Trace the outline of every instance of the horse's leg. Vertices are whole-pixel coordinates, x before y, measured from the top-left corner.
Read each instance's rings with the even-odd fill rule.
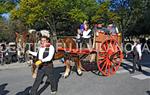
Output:
[[[32,64],[31,70],[32,74],[32,78],[36,78],[37,74],[38,67],[34,64]]]
[[[33,62],[33,59],[30,55],[26,54],[25,59],[26,57],[26,63],[29,65],[27,66],[31,66]]]
[[[76,64],[77,68],[77,71],[78,75],[82,75],[82,70],[85,70],[82,66],[79,58],[75,58],[74,60]]]
[[[64,78],[67,78],[69,75],[70,71],[70,67],[69,60],[65,60],[64,62],[66,66],[64,76]]]

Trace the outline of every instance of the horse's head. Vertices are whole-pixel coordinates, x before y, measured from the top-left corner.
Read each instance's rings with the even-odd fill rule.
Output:
[[[20,33],[16,32],[16,37],[17,49],[18,49],[17,52],[18,56],[23,56],[25,52],[26,41],[27,33],[28,32],[24,32]]]

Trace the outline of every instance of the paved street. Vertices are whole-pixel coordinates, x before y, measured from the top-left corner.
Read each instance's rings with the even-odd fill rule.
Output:
[[[82,76],[78,76],[75,72],[71,72],[70,76],[66,79],[65,79],[61,77],[64,71],[64,65],[59,62],[60,61],[55,61],[55,69],[58,82],[58,91],[57,95],[150,95],[150,59],[150,55],[144,55],[142,63],[144,72],[138,72],[138,70],[135,74],[131,74],[129,73],[130,69],[130,66],[132,66],[131,62],[124,60],[122,66],[117,73],[113,76],[109,77],[99,76],[91,72],[84,72]],[[0,66],[0,95],[26,95],[30,89],[32,85],[34,80],[31,77],[31,72],[30,67],[29,67],[25,64],[13,63],[15,64]],[[43,94],[40,95],[50,95],[50,86],[44,85],[44,82],[41,86],[42,89],[39,91]],[[43,89],[46,88],[46,90]]]

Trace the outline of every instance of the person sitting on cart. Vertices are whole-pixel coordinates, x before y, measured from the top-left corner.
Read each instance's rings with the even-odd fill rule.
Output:
[[[78,27],[77,32],[76,41],[78,45],[78,48],[80,48],[80,44],[82,41],[82,33],[80,29]]]
[[[82,34],[82,45],[85,44],[86,44],[89,49],[91,44],[92,44],[91,41],[92,32],[90,28],[89,30],[89,26],[88,22],[85,22],[84,25],[84,30]]]
[[[94,31],[96,32],[96,36],[100,35],[99,34],[99,32],[104,32],[103,27],[104,26],[101,22],[100,24],[96,24],[94,27]]]
[[[77,31],[76,42],[78,43],[78,47],[79,49],[81,45],[82,47],[82,44],[84,37],[82,37],[83,35],[83,33],[85,30],[86,25],[87,27],[88,21],[84,20],[86,21],[82,22],[84,23],[80,25],[78,29],[77,27]]]
[[[83,24],[80,25],[80,29],[81,33],[82,34],[85,29],[85,25],[89,22],[86,20],[84,20]]]
[[[107,28],[110,32],[111,34],[115,34],[119,33],[118,28],[113,24],[109,24],[107,27]]]

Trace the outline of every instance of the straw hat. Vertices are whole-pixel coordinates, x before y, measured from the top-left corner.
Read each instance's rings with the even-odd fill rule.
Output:
[[[49,38],[50,36],[50,34],[48,30],[41,30],[40,32],[42,36],[45,36]]]

